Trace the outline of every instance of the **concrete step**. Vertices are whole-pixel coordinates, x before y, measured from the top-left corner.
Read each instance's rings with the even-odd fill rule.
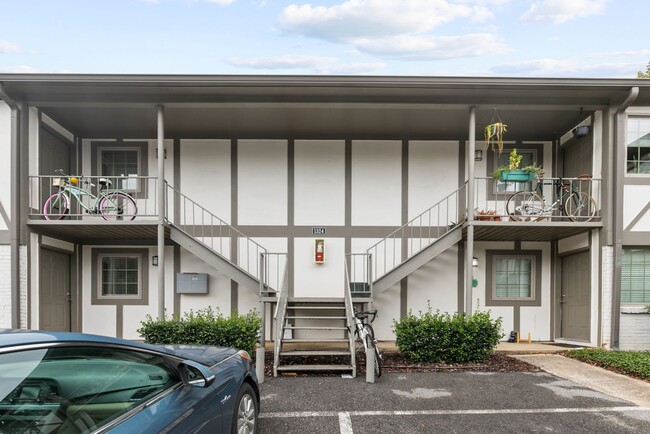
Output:
[[[345,306],[330,306],[332,305],[324,306],[319,305],[299,306],[293,306],[289,305],[286,309],[301,310],[301,309],[308,310],[345,310]]]
[[[354,368],[350,365],[283,365],[276,367],[278,371],[286,371],[290,372],[299,371],[329,371],[333,370],[340,371],[350,371]]]
[[[322,338],[316,338],[312,339],[304,338],[298,338],[294,339],[282,339],[282,343],[307,343],[330,342],[349,342],[349,339],[345,338],[330,338],[326,339]]]
[[[303,330],[346,330],[347,332],[348,328],[347,327],[333,326],[289,326],[285,325],[282,329]]]
[[[306,320],[345,320],[348,318],[345,316],[286,316],[285,319]]]
[[[288,300],[289,303],[297,303],[295,302],[302,303],[344,303],[345,301],[343,297],[289,297]]]
[[[351,355],[350,351],[340,350],[297,350],[293,351],[281,351],[280,356],[333,356],[349,356]]]

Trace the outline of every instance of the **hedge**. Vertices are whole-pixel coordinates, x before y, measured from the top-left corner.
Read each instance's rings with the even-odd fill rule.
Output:
[[[495,346],[504,335],[501,330],[502,318],[492,319],[489,312],[477,312],[470,316],[460,313],[452,315],[438,312],[432,313],[430,306],[428,311],[416,317],[410,310],[408,315],[398,321],[394,319],[393,326],[396,336],[396,345],[401,354],[411,361],[418,362],[481,363],[493,352]]]
[[[218,309],[216,313],[209,307],[196,312],[192,311],[185,313],[182,319],[166,318],[162,320],[147,315],[146,320],[141,322],[141,327],[137,331],[146,343],[157,344],[188,344],[222,346],[246,350],[249,354],[254,355],[255,346],[260,337],[261,317],[257,311],[253,310],[243,315],[234,312],[230,317],[225,317]]]
[[[595,348],[586,348],[588,349],[571,350],[566,353],[567,356],[576,359],[618,372],[640,378],[647,381],[650,380],[650,351],[618,351]]]

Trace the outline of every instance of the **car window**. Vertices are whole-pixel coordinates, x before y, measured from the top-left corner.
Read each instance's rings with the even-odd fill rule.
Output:
[[[30,350],[0,355],[0,433],[75,434],[89,432],[111,421],[167,389],[179,381],[178,377],[162,358],[154,354],[113,348],[72,346]]]

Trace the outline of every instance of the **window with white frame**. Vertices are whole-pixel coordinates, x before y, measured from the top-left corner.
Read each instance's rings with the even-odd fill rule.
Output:
[[[97,150],[99,175],[111,179],[114,187],[133,192],[141,191],[137,177],[142,174],[141,165],[141,153],[139,147],[99,147]],[[134,179],[120,178],[122,177],[134,177]]]
[[[99,280],[98,285],[100,298],[140,298],[142,293],[142,254],[98,254],[98,274]]]
[[[532,182],[503,182],[497,180],[495,193],[523,191],[521,190],[528,191],[532,190]],[[517,154],[522,156],[521,164],[520,167],[525,167],[537,162],[537,150],[533,149],[523,149],[517,148]],[[509,155],[513,148],[509,149],[504,149],[502,153],[498,155],[498,158],[494,159],[494,167],[492,167],[492,172],[496,171],[498,167],[505,166],[507,167],[509,163]]]
[[[493,263],[494,274],[493,279],[493,299],[498,300],[531,300],[534,296],[534,287],[535,257],[531,256],[493,256]]]
[[[630,304],[645,304],[650,303],[650,249],[629,249],[625,248],[623,252],[621,271],[621,303]]]
[[[627,147],[626,170],[628,174],[650,174],[650,117],[630,116],[627,122]]]

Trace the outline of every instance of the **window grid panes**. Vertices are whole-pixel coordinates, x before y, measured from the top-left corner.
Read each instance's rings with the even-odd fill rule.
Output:
[[[495,258],[495,297],[506,299],[532,298],[532,288],[533,258]]]
[[[135,149],[131,150],[127,149],[100,149],[101,171],[101,176],[118,176],[139,175],[139,150]]]
[[[641,304],[650,303],[650,249],[624,249],[621,272],[621,303],[637,303]]]
[[[497,180],[496,185],[496,192],[517,191],[528,191],[532,190],[532,182],[502,182]],[[532,150],[523,150],[517,149],[517,153],[522,156],[521,165],[522,168],[533,164],[536,160],[536,151]],[[512,149],[504,149],[503,151],[496,160],[496,165],[493,169],[495,172],[498,167],[505,166],[507,167],[509,163],[509,155]]]
[[[627,125],[627,154],[626,169],[628,174],[650,174],[650,117],[629,117]]]
[[[100,281],[101,296],[109,297],[112,296],[139,296],[140,292],[140,256],[125,256],[100,256],[101,283]]]

